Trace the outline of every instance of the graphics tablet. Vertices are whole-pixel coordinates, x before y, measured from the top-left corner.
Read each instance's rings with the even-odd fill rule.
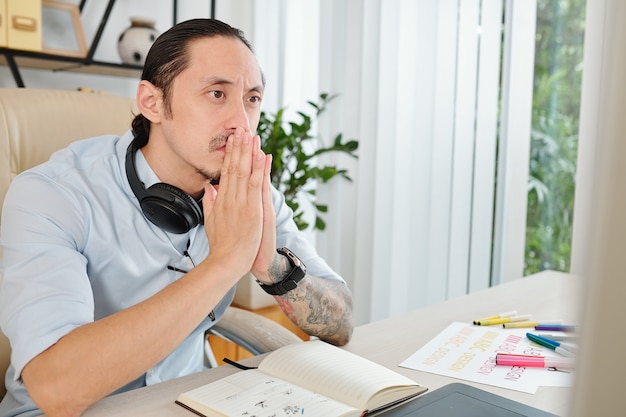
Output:
[[[555,417],[556,415],[538,409],[463,383],[451,383],[381,414],[385,417],[495,417]]]

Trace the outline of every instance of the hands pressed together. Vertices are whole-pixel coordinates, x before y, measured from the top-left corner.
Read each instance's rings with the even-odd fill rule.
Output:
[[[238,128],[228,140],[218,189],[206,184],[204,200],[205,227],[210,247],[209,258],[228,268],[228,275],[236,279],[251,271],[258,281],[270,284],[281,277],[270,276],[270,269],[276,275],[280,262],[287,263],[276,251],[276,220],[271,190],[270,173],[273,156],[264,154],[260,147],[260,137]],[[343,345],[349,341],[352,333],[352,304],[350,292],[344,284],[338,281],[308,276],[296,289],[276,298],[283,311],[296,325],[309,334],[334,344]]]
[[[259,279],[266,282],[271,282],[268,276],[268,271],[276,252],[276,222],[271,190],[270,172],[272,163],[272,155],[266,155],[261,149],[259,136],[238,127],[235,132],[228,138],[219,187],[215,187],[209,184],[205,185],[205,196],[203,200],[205,217],[205,227],[210,247],[210,257],[215,257],[226,263],[229,269],[241,276],[250,271]]]

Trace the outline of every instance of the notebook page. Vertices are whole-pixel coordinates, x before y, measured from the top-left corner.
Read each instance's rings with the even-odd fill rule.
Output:
[[[414,387],[419,385],[415,381],[359,356],[321,341],[317,340],[303,343],[298,343],[286,346],[268,355],[262,362],[259,369],[278,378],[284,379],[329,397],[335,398],[362,410],[367,409],[368,400],[377,392],[387,387],[405,385]]]
[[[300,416],[321,417],[349,415],[356,416],[360,414],[358,410],[325,397],[254,370],[248,370],[234,374],[222,379],[190,391],[181,396],[184,403],[207,415],[219,415],[210,413],[209,409],[215,410],[225,416],[248,416],[263,417]],[[198,406],[198,404],[206,404],[208,408]]]

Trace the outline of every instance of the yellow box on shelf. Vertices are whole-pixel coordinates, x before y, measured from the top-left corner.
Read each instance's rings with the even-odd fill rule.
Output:
[[[7,45],[7,0],[0,0],[0,47],[6,47]]]
[[[42,50],[42,0],[0,0],[0,4],[5,3],[6,17],[0,26],[6,28],[6,46],[11,49],[38,51]],[[0,40],[2,39],[2,35],[0,35]]]

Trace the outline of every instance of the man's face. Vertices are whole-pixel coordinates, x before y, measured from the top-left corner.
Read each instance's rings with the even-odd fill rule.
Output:
[[[185,176],[181,181],[195,188],[207,179],[217,184],[224,157],[226,139],[238,127],[254,133],[258,125],[260,114],[260,106],[263,95],[262,75],[254,54],[239,40],[225,37],[214,37],[195,40],[188,46],[189,62],[188,68],[175,78],[170,98],[171,116],[160,119],[165,149],[170,154],[161,156],[169,158],[168,165],[174,169],[181,170],[175,177]]]

